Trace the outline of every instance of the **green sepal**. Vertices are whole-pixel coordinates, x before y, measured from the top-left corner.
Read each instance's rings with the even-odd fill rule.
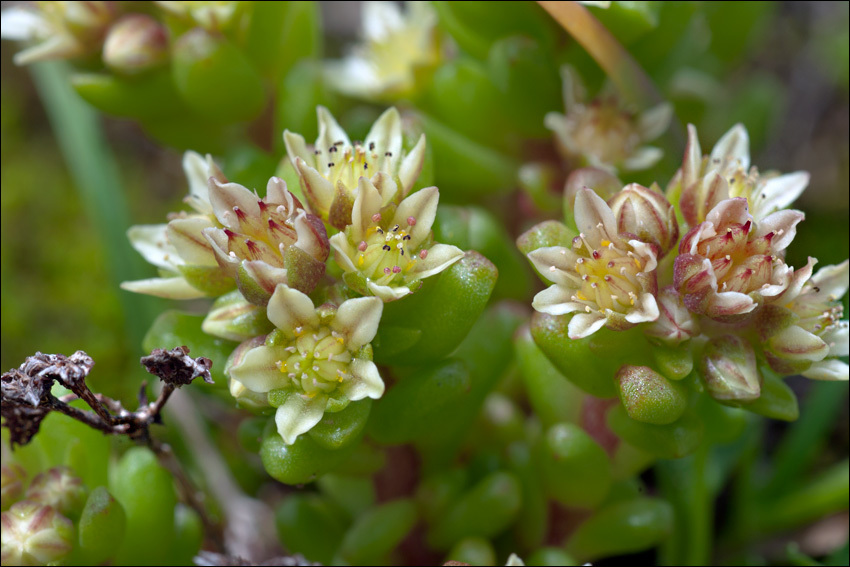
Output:
[[[492,545],[488,540],[478,537],[469,537],[458,541],[446,555],[445,561],[452,561],[473,566],[488,566],[497,564],[496,554]]]
[[[155,348],[164,348],[169,349],[184,345],[190,349],[190,355],[194,357],[204,356],[212,361],[211,375],[217,387],[227,388],[228,382],[224,374],[228,358],[238,344],[234,342],[209,335],[203,332],[201,328],[204,319],[203,315],[198,316],[171,310],[163,313],[156,319],[143,340],[143,348],[147,351],[151,351]]]
[[[88,564],[95,565],[103,564],[114,556],[123,542],[127,521],[126,514],[122,506],[109,492],[105,486],[99,486],[92,490],[82,512],[77,528],[81,555]]]
[[[256,66],[265,78],[275,83],[294,65],[303,59],[317,56],[321,49],[321,17],[317,2],[254,2],[245,39],[244,51],[246,55]]]
[[[313,291],[325,273],[325,263],[319,261],[302,249],[295,245],[291,245],[285,249],[284,256],[284,266],[287,271],[287,283],[290,287],[307,294]]]
[[[366,425],[372,406],[372,400],[367,398],[357,401],[346,403],[344,408],[335,412],[326,411],[321,421],[312,428],[308,433],[315,443],[325,449],[337,451],[358,440]]]
[[[174,508],[177,503],[172,476],[159,463],[153,452],[145,447],[133,447],[126,452],[110,472],[110,491],[126,512],[127,521],[125,538],[116,559],[116,564],[134,564],[154,565],[166,563],[172,548],[174,529]],[[151,545],[150,541],[156,541],[158,545]]]
[[[610,429],[625,441],[634,446],[658,457],[670,459],[683,457],[697,449],[702,441],[704,428],[702,421],[691,412],[687,412],[677,421],[668,425],[657,425],[639,422],[631,419],[620,404],[610,409],[607,415],[607,422]]]
[[[344,537],[338,553],[339,557],[349,564],[359,564],[363,565],[374,564],[397,546],[408,534],[415,525],[417,518],[417,510],[412,500],[404,499],[386,503],[371,510],[360,516]]]
[[[330,564],[343,538],[346,528],[346,521],[326,497],[313,493],[295,493],[287,496],[275,511],[275,525],[280,543],[291,553],[300,553],[308,560],[326,564]]]
[[[770,418],[786,421],[796,421],[799,417],[799,407],[797,398],[795,393],[784,381],[781,377],[763,366],[760,370],[764,380],[762,384],[760,397],[749,403],[740,405],[742,408]]]
[[[544,485],[549,496],[565,506],[573,508],[593,509],[603,501],[610,490],[612,473],[610,461],[605,451],[579,426],[568,423],[558,423],[549,428],[539,441],[535,451],[536,459],[541,471]]]
[[[244,266],[244,261],[238,265],[236,281],[238,290],[245,299],[249,302],[262,307],[266,307],[271,297],[272,293],[260,285],[247,271]]]
[[[639,366],[623,365],[615,376],[618,382],[620,399],[630,418],[646,423],[661,425],[673,423],[681,417],[687,406],[688,391],[685,385],[680,382],[668,380],[663,376],[647,366]]]
[[[71,84],[79,96],[99,110],[111,115],[142,120],[160,119],[189,111],[180,100],[170,72],[166,69],[137,78],[126,78],[111,74],[101,73],[78,73],[71,76]]]
[[[172,73],[177,89],[186,105],[194,112],[213,122],[226,123],[253,119],[263,110],[266,96],[262,78],[243,52],[225,37],[214,35],[201,28],[194,28],[180,37],[172,46]]]
[[[300,435],[292,445],[286,445],[274,426],[274,420],[270,419],[261,444],[260,454],[262,462],[268,474],[277,480],[285,484],[295,485],[309,483],[343,463],[356,447],[358,443],[353,442],[337,451],[327,449],[321,446],[309,435]]]
[[[660,499],[639,498],[631,500],[615,503],[600,510],[583,522],[567,541],[566,551],[582,561],[593,560],[598,558],[637,552],[653,547],[667,538],[672,533],[674,516],[672,507],[666,502]]]
[[[518,237],[516,243],[521,252],[525,254],[544,247],[559,246],[570,247],[573,239],[577,234],[563,223],[555,220],[549,220],[536,224]]]
[[[437,549],[448,549],[457,541],[466,537],[475,537],[490,538],[499,534],[512,524],[519,512],[522,501],[520,483],[513,474],[506,472],[496,472],[487,476],[462,496],[428,532],[427,539],[429,545]]]
[[[414,365],[440,360],[454,350],[467,334],[483,310],[495,285],[498,274],[496,267],[486,258],[477,252],[468,250],[461,259],[437,276],[436,280],[409,297],[385,305],[380,326],[376,337],[372,342],[376,362],[383,364]],[[399,349],[394,332],[397,327],[421,329],[421,335],[418,341],[405,349]],[[407,344],[410,334],[400,337]]]
[[[216,299],[203,322],[201,328],[205,333],[228,340],[241,342],[260,335],[264,335],[274,330],[274,325],[268,320],[265,309],[246,301],[239,291],[234,291]]]
[[[511,297],[524,299],[531,284],[531,277],[526,260],[520,256],[515,248],[512,240],[502,224],[489,212],[483,208],[470,206],[466,207],[442,205],[438,207],[434,233],[434,238],[437,242],[454,245],[463,250],[476,250],[493,262],[499,271],[500,276],[493,292],[493,298]]]
[[[219,266],[181,265],[178,268],[179,272],[190,285],[209,296],[219,296],[229,292],[235,288],[236,284],[233,278],[227,276]]]
[[[469,371],[462,361],[455,359],[448,359],[432,367],[421,369],[397,382],[383,397],[380,403],[375,408],[374,414],[369,426],[370,437],[383,444],[396,445],[406,443],[431,434],[435,423],[440,423],[457,409],[459,403],[469,393],[470,385]]]
[[[524,137],[539,138],[548,138],[551,134],[550,130],[544,126],[544,117],[548,112],[561,110],[563,106],[558,68],[550,54],[533,36],[516,35],[503,38],[494,43],[490,49],[487,63],[490,76],[511,111],[501,115],[509,127]]]
[[[529,402],[536,416],[545,427],[563,421],[577,423],[580,416],[582,400],[586,394],[564,377],[540,349],[534,341],[528,326],[524,326],[516,335],[514,342],[515,353]]]

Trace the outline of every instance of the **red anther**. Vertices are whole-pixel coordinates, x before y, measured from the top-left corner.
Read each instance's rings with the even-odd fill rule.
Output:
[[[375,213],[371,218],[372,222],[376,222],[374,223],[380,222],[381,218],[381,217],[380,213]]]
[[[365,241],[361,241],[358,246],[358,250],[361,252],[365,252],[367,248],[367,244]]]
[[[401,267],[397,266],[393,266],[392,271],[393,273],[397,274],[401,272]]]
[[[421,250],[419,253],[419,258],[424,260],[427,256],[428,255],[428,251],[426,250]]]
[[[416,222],[416,221],[415,217],[411,216],[406,219],[408,226],[415,226]]]
[[[392,272],[391,271],[389,267],[385,267],[383,271],[385,271],[383,272],[388,275]]]
[[[607,265],[607,266],[609,269],[613,269],[615,266],[615,262],[613,261],[609,261]]]
[[[599,252],[600,251],[594,250],[592,252],[592,256],[593,258],[598,260],[601,256]]]

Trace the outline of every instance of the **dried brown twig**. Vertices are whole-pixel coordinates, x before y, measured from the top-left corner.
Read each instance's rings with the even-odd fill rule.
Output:
[[[42,421],[52,411],[64,414],[106,434],[123,435],[149,447],[157,456],[163,466],[171,472],[177,482],[183,500],[198,513],[211,540],[220,541],[221,527],[210,519],[203,502],[203,494],[196,488],[175,457],[170,447],[150,435],[150,425],[162,422],[161,412],[174,390],[188,384],[198,377],[212,384],[210,373],[212,362],[204,357],[192,359],[186,346],[169,349],[154,349],[150,355],[141,358],[141,362],[150,373],[158,377],[163,384],[158,396],[153,402],[148,402],[145,382],[139,393],[139,408],[132,412],[124,408],[121,402],[91,391],[85,381],[94,364],[94,360],[83,351],[78,351],[69,357],[59,354],[45,354],[38,352],[29,358],[17,369],[12,369],[2,375],[2,426],[9,429],[11,446],[28,444],[39,430]],[[69,390],[70,394],[58,397],[51,392],[56,382]],[[69,404],[78,399],[83,400],[93,411],[82,410]]]

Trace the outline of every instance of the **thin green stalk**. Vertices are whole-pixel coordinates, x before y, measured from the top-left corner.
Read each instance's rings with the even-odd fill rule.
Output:
[[[665,498],[673,505],[676,519],[673,535],[660,548],[660,563],[666,565],[705,565],[710,563],[711,557],[713,514],[713,498],[708,486],[706,470],[709,447],[701,447],[694,455],[676,460],[659,461],[655,469]]]
[[[47,113],[67,165],[84,205],[88,219],[97,229],[105,249],[111,285],[117,286],[123,281],[142,277],[141,263],[127,240],[126,231],[130,224],[128,210],[117,164],[103,136],[97,114],[71,90],[66,65],[54,62],[44,62],[30,66],[34,81]],[[125,317],[125,327],[130,346],[134,351],[139,350],[144,335],[152,319],[152,301],[121,292],[119,296]]]

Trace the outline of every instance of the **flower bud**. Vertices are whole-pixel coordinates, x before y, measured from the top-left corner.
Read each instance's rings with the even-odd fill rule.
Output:
[[[661,290],[656,298],[659,310],[659,318],[645,328],[645,332],[648,336],[653,337],[669,345],[674,346],[678,345],[699,333],[699,327],[697,321],[684,305],[681,300],[679,295],[673,286],[668,286]]]
[[[27,500],[40,504],[51,506],[60,513],[70,518],[77,518],[81,512],[86,501],[88,491],[80,478],[76,476],[70,468],[62,466],[50,469],[40,474],[34,478],[26,493]]]
[[[103,61],[109,68],[118,73],[132,75],[145,72],[162,64],[167,60],[169,54],[167,33],[164,27],[148,15],[135,13],[127,15],[119,19],[110,29],[104,43],[103,52]]]
[[[665,377],[646,366],[623,365],[619,370],[616,377],[619,387],[620,398],[629,416],[634,420],[652,424],[663,425],[672,423],[681,417],[687,405],[687,392],[685,387],[682,383],[669,381]]]
[[[2,550],[0,556],[3,565],[47,565],[60,561],[72,551],[74,538],[74,528],[72,522],[60,514],[52,507],[24,500],[14,505],[0,516],[2,527]]]
[[[229,388],[231,395],[237,400],[237,405],[255,412],[265,410],[271,407],[268,402],[266,393],[258,393],[248,389],[240,381],[236,380],[231,377],[229,383]],[[225,370],[225,374],[229,377],[231,368],[241,364],[246,354],[251,350],[259,346],[263,345],[267,338],[266,336],[259,336],[242,343],[234,350],[228,359]]]
[[[205,333],[228,340],[243,341],[268,333],[274,328],[265,315],[265,309],[245,300],[238,290],[217,298],[202,324],[202,329]]]
[[[657,185],[653,184],[650,189],[636,183],[631,183],[607,201],[616,219],[619,232],[635,235],[641,241],[655,245],[659,248],[658,258],[662,257],[673,248],[678,240],[679,232],[674,209],[661,192]]]
[[[0,506],[2,510],[6,510],[23,496],[27,473],[22,467],[16,464],[12,464],[8,465],[4,464],[0,470],[0,495],[2,495],[2,500]]]
[[[700,370],[710,395],[717,400],[737,402],[744,402],[756,399],[760,396],[762,377],[757,367],[755,354],[753,348],[745,339],[731,335],[726,335],[711,340],[705,347],[700,364]]]

